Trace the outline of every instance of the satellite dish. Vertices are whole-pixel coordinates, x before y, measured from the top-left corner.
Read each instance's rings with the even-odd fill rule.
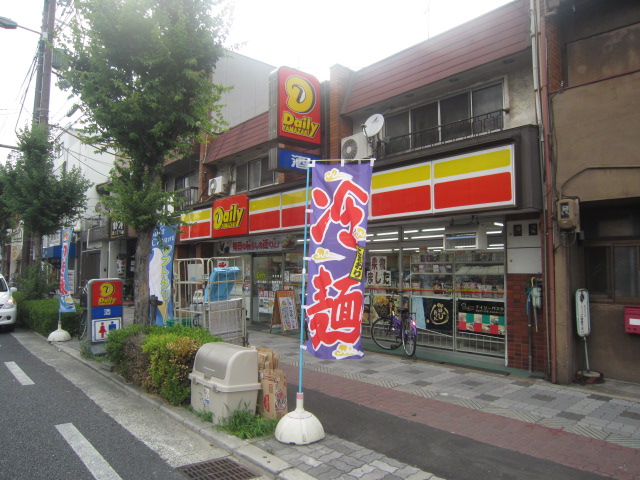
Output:
[[[384,125],[384,119],[383,115],[379,114],[374,114],[365,121],[362,127],[363,131],[368,138],[372,138],[379,133]]]

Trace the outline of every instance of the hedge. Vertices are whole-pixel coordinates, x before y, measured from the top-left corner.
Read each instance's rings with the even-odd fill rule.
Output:
[[[13,295],[17,302],[18,324],[25,326],[38,333],[44,336],[48,336],[52,332],[57,330],[59,314],[62,324],[62,328],[74,336],[77,334],[80,315],[84,309],[76,305],[76,313],[59,313],[59,297],[35,300],[25,300],[23,296],[20,292],[15,292]]]

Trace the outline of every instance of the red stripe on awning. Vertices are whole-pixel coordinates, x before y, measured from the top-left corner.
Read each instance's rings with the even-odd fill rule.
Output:
[[[371,200],[371,214],[373,218],[383,216],[394,215],[419,211],[426,211],[431,209],[430,190],[429,184],[415,187],[384,192],[373,193]]]
[[[296,207],[286,208],[282,210],[282,226],[283,228],[300,226],[304,226],[304,219],[305,207],[303,206]]]
[[[249,220],[249,224],[250,232],[253,232],[269,230],[278,230],[280,227],[280,211],[278,210],[266,212],[250,214]]]
[[[447,182],[438,183],[434,185],[434,209],[441,209],[486,204],[505,202],[511,201],[513,197],[512,189],[511,172],[502,173]]]

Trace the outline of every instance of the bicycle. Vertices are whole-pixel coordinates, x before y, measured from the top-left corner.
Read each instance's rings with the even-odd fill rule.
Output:
[[[405,308],[396,309],[394,297],[389,302],[389,315],[379,317],[371,324],[371,336],[374,343],[384,350],[394,350],[403,345],[405,354],[409,357],[415,355],[417,343],[417,329],[415,321],[409,314],[409,309]],[[400,319],[396,313],[396,310],[400,315]]]

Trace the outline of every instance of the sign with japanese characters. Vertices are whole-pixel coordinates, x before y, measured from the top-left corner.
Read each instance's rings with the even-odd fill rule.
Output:
[[[360,164],[332,165],[316,163],[312,170],[311,213],[309,227],[309,238],[308,289],[306,315],[309,329],[308,351],[319,358],[332,359],[358,358],[363,356],[361,345],[361,331],[364,303],[364,269],[368,210],[369,206],[372,170],[371,163]]]
[[[123,312],[122,299],[122,281],[119,279],[93,279],[89,281],[88,290],[88,309],[90,314],[89,319],[91,323],[92,338],[92,342],[99,342],[106,341],[107,334],[112,330],[121,328],[121,324]]]
[[[61,260],[59,289],[60,293],[59,298],[59,312],[64,313],[75,312],[75,306],[71,295],[72,289],[70,285],[69,278],[68,262],[71,238],[73,231],[69,228],[63,228],[61,233],[62,237]]]

